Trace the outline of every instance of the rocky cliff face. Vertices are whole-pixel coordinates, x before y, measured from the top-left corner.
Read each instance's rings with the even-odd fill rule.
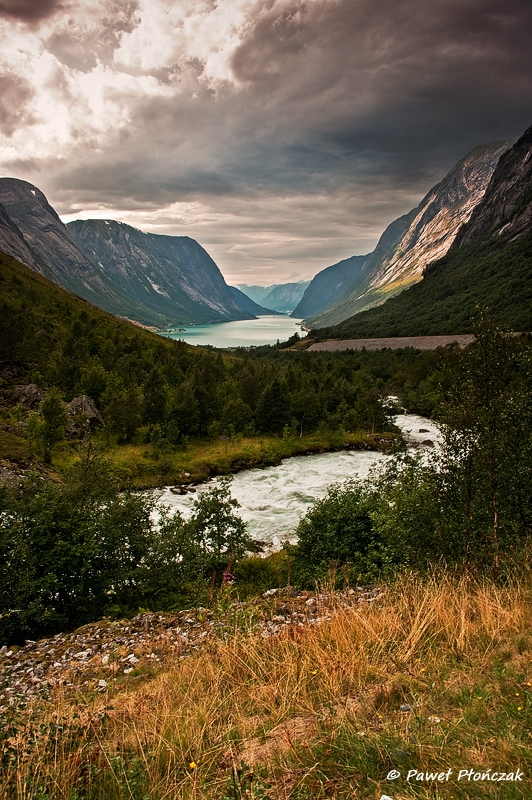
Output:
[[[99,307],[112,313],[150,324],[165,324],[165,318],[158,314],[155,319],[147,319],[141,306],[133,299],[124,295],[106,277],[101,267],[89,259],[81,249],[39,189],[28,182],[10,178],[1,178],[0,183],[0,201],[4,207],[11,223],[21,234],[25,249],[20,256],[15,255],[13,248],[4,251],[18,258],[29,267],[55,283]]]
[[[27,245],[21,232],[10,218],[5,208],[0,204],[0,250],[10,255],[25,265],[39,272],[39,267],[35,255]]]
[[[474,210],[469,221],[459,232],[452,249],[464,246],[485,234],[493,233],[504,243],[513,241],[530,232],[532,228],[532,125],[508,151],[502,155],[492,176],[481,203]]]
[[[68,228],[79,244],[122,291],[148,309],[164,315],[168,321],[184,324],[191,322],[218,322],[239,319],[251,319],[255,316],[239,307],[216,264],[204,249],[194,240],[186,236],[178,237],[144,233],[128,225],[109,220],[88,220],[69,223]]]
[[[454,241],[462,225],[467,222],[482,199],[499,159],[512,145],[512,140],[478,146],[462,159],[423,199],[417,208],[393,223],[386,231],[373,254],[369,256],[361,271],[360,276],[351,289],[340,301],[307,320],[314,327],[338,323],[354,314],[382,303],[420,280],[427,265],[445,255]]]
[[[367,255],[351,256],[321,271],[313,278],[291,316],[297,318],[309,317],[320,312],[342,297],[346,290],[350,290],[362,273],[362,269],[368,257]]]
[[[65,226],[42,192],[30,183],[12,178],[1,178],[0,186],[0,249],[18,259],[27,266],[66,289],[106,311],[144,324],[163,327],[169,324],[212,322],[254,318],[238,306],[214,261],[198,243],[187,237],[174,237],[145,234],[120,223],[100,221],[81,222]]]

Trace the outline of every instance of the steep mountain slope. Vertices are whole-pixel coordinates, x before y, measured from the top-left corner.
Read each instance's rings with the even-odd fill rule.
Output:
[[[470,220],[459,233],[454,244],[445,257],[427,267],[422,281],[380,307],[357,314],[338,325],[320,330],[319,335],[342,338],[391,336],[470,332],[479,305],[488,307],[497,323],[515,330],[532,331],[532,127],[525,133],[501,159],[482,200]]]
[[[265,308],[254,301],[243,292],[236,287],[230,286],[230,290],[238,306],[245,311],[256,316],[267,315],[280,315],[281,312]]]
[[[209,323],[241,319],[251,319],[254,315],[241,309],[235,301],[216,264],[204,249],[194,240],[186,236],[180,237],[144,233],[128,225],[109,220],[79,220],[68,224],[68,230],[83,249],[103,269],[105,273],[122,292],[134,298],[148,310],[162,315],[170,322],[184,323],[195,322]]]
[[[314,327],[338,323],[355,313],[382,303],[420,280],[427,265],[446,254],[453,242],[461,226],[467,221],[482,198],[500,157],[512,144],[511,140],[478,146],[465,156],[423,199],[418,207],[390,225],[373,254],[369,257],[351,291],[330,307],[309,318],[307,322]],[[390,241],[390,245],[386,248],[386,241]]]
[[[281,284],[273,286],[263,299],[263,304],[267,307],[283,313],[291,313],[300,301],[306,289],[309,285],[311,281],[299,281],[301,282]]]
[[[32,268],[37,271],[39,269],[35,255],[27,245],[21,232],[9,217],[4,207],[0,204],[0,251],[9,254],[22,263]]]
[[[502,242],[511,241],[527,233],[532,227],[532,125],[525,132],[510,150],[501,156],[481,203],[474,211],[469,222],[460,230],[452,248],[462,247],[497,228],[497,238]]]
[[[271,290],[275,286],[270,286],[266,287],[257,285],[237,284],[237,288],[256,303],[261,304],[263,299]]]
[[[267,308],[272,309],[281,313],[291,313],[300,301],[305,291],[309,285],[311,281],[300,281],[295,283],[276,284],[266,287],[255,285],[238,284],[238,288],[254,301]]]
[[[124,252],[120,253],[107,229],[117,232],[118,223],[95,222],[94,227],[103,230],[101,251],[87,249],[71,229],[66,227],[38,188],[27,182],[11,178],[0,178],[0,202],[5,211],[0,211],[0,249],[61,286],[95,305],[116,315],[126,317],[147,325],[164,326],[177,323],[223,321],[254,317],[237,305],[217,266],[198,243],[187,237],[160,237],[129,229],[114,237],[124,244]],[[89,235],[90,223],[79,223],[86,232],[86,237],[96,244],[98,235]],[[140,241],[139,247],[129,246],[128,239]]]
[[[27,182],[12,178],[0,178],[0,202],[4,207],[11,221],[21,233],[26,246],[26,251],[31,251],[31,258],[27,252],[18,255],[11,249],[6,251],[22,260],[28,266],[59,285],[101,307],[106,303],[115,307],[108,309],[117,314],[116,306],[123,300],[105,278],[102,270],[88,259],[73,239],[53,208],[49,205],[44,195],[38,188]],[[134,303],[128,310],[133,311]]]
[[[359,278],[368,255],[351,256],[321,271],[313,278],[291,316],[301,319],[316,314],[343,296],[346,290],[350,290],[355,281]]]

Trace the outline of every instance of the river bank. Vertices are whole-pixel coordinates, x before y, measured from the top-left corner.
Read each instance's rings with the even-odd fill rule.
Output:
[[[271,436],[249,437],[192,442],[185,447],[170,451],[159,450],[152,445],[140,444],[122,445],[108,448],[106,454],[119,471],[124,483],[128,482],[137,489],[147,489],[167,486],[192,487],[213,477],[237,473],[247,470],[275,466],[292,457],[342,451],[364,451],[391,452],[400,444],[400,435],[390,432],[369,433],[360,431],[353,433],[342,433],[341,437],[336,432],[317,433],[304,436],[275,437]],[[55,460],[58,466],[66,465],[74,456],[65,452]]]

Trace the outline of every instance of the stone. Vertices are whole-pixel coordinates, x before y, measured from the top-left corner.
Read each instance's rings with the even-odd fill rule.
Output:
[[[68,405],[68,413],[73,419],[74,426],[80,422],[88,423],[90,427],[94,427],[103,425],[104,421],[93,400],[86,395],[82,395],[73,399]]]
[[[38,406],[43,398],[43,393],[36,384],[30,384],[26,385],[19,385],[15,386],[12,393],[14,399],[31,408]]]

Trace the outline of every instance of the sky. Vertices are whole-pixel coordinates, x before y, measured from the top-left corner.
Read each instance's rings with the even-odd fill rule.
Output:
[[[387,224],[416,205],[459,159],[477,144],[518,136],[532,123],[532,0],[173,0],[0,0],[0,175],[26,179],[40,188],[63,219],[114,218],[151,232],[194,237],[209,251],[229,283],[267,284],[305,279],[343,258],[371,251]]]

